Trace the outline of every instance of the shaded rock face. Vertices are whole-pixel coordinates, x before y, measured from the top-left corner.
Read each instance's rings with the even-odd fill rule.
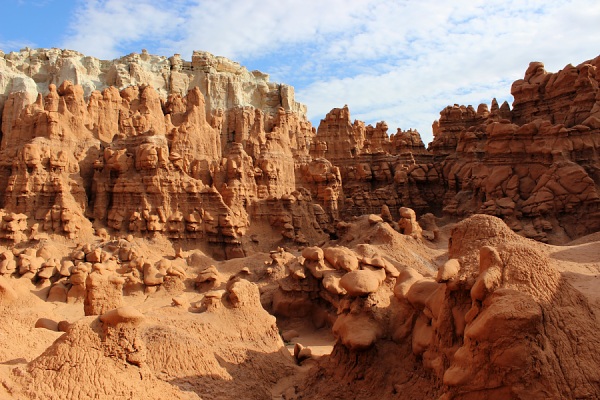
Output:
[[[369,293],[359,293],[348,308],[349,293],[339,301],[337,318],[332,330],[338,339],[332,355],[311,372],[299,392],[308,398],[337,395],[341,398],[397,398],[406,394],[412,398],[467,399],[497,399],[597,398],[600,394],[599,355],[594,349],[598,346],[596,308],[555,269],[537,244],[516,234],[497,217],[477,214],[458,223],[453,230],[448,262],[438,271],[437,278],[426,276],[411,267],[404,268],[395,280],[392,297],[385,283]]]
[[[350,110],[346,106],[340,109],[333,109],[320,123],[311,148],[311,155],[316,158],[323,157],[332,163],[339,171],[343,190],[338,198],[338,213],[342,219],[364,214],[379,213],[383,205],[387,206],[396,220],[399,216],[398,210],[400,206],[406,205],[418,211],[431,210],[441,211],[439,205],[443,197],[443,189],[439,184],[438,171],[434,168],[432,155],[427,152],[418,132],[411,130],[405,131],[398,129],[397,133],[389,135],[387,124],[382,121],[373,126],[357,120],[351,123]]]

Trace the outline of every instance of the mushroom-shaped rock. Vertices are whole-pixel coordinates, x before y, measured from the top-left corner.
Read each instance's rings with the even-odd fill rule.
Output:
[[[287,266],[292,277],[298,280],[301,280],[306,278],[305,268],[304,267],[301,263],[302,257],[299,257],[294,259],[287,263]],[[241,270],[240,273],[241,275]]]
[[[45,259],[50,259],[50,258],[55,256],[56,249],[51,248],[50,246],[45,245],[38,249],[36,255]]]
[[[166,272],[168,276],[172,276],[184,279],[186,278],[186,273],[184,268],[182,265],[172,264],[168,267]]]
[[[455,278],[459,274],[460,268],[460,262],[456,259],[449,259],[443,266],[438,269],[437,280],[439,282],[447,282]]]
[[[34,256],[29,256],[22,254],[21,257],[21,266],[19,271],[23,276],[23,277],[32,279],[35,275],[40,269],[42,265],[45,261],[43,258]]]
[[[382,207],[381,212],[381,217],[384,222],[388,222],[389,223],[393,222],[393,218],[392,216],[389,208],[388,205],[384,204]]]
[[[374,267],[383,268],[385,267],[385,263],[382,257],[363,257],[362,262],[364,264],[366,264]]]
[[[211,299],[209,298],[215,299],[219,299],[219,300],[226,294],[226,290],[220,289],[222,290],[213,290],[205,293],[204,296],[205,299]]]
[[[252,306],[261,307],[260,302],[260,293],[257,285],[244,279],[239,279],[241,280],[236,281],[228,287],[229,295],[229,300],[234,307],[248,306]]]
[[[58,281],[53,284],[50,289],[48,294],[47,301],[50,302],[67,302],[67,297],[68,289],[66,285],[62,281]]]
[[[321,260],[317,261],[306,259],[304,265],[311,273],[314,277],[318,279],[322,279],[325,273],[329,271],[334,271],[334,269],[330,267],[326,264],[325,260]]]
[[[92,252],[87,253],[85,257],[86,261],[93,263],[97,263],[102,261],[102,250],[101,248],[97,248],[91,251]]]
[[[94,249],[92,248],[92,244],[88,243],[85,243],[82,247],[81,249],[86,255],[92,252]]]
[[[365,270],[355,270],[357,271],[352,271],[344,275],[340,280],[340,286],[346,290],[349,295],[354,296],[363,296],[376,291],[382,282],[380,275],[373,271]]]
[[[339,295],[343,295],[348,292],[340,285],[340,281],[342,276],[342,271],[328,271],[323,274],[322,284],[325,289],[329,292],[333,294]]]
[[[51,259],[46,262],[43,263],[40,269],[37,274],[38,278],[44,279],[48,279],[52,277],[57,270],[56,265],[57,267],[57,263],[52,259]]]
[[[333,326],[332,331],[335,336],[340,339],[343,345],[352,350],[364,350],[372,346],[382,333],[379,324],[369,318],[368,316],[361,314],[356,315],[352,314],[344,314],[339,316]]]
[[[5,251],[0,254],[0,275],[9,275],[15,272],[17,267],[13,252],[9,251]]]
[[[489,246],[483,246],[480,250],[480,273],[471,289],[471,296],[472,300],[483,300],[487,294],[492,292],[499,287],[502,279],[502,262],[497,250],[493,247]]]
[[[413,284],[419,280],[423,279],[423,275],[422,275],[417,271],[414,268],[406,267],[400,274],[397,279],[396,284],[394,288],[394,293],[395,297],[401,300],[406,298],[408,292]]]
[[[155,266],[150,263],[146,262],[143,267],[144,273],[144,284],[147,286],[156,286],[162,284],[164,280],[164,274]]]
[[[308,247],[304,248],[301,254],[305,259],[315,261],[322,261],[324,258],[324,252],[321,248],[317,247]]]
[[[296,343],[294,347],[294,357],[298,364],[305,360],[312,357],[312,350],[308,347],[306,347],[299,343]]]
[[[395,278],[399,277],[400,273],[396,267],[388,261],[387,260],[383,260],[385,261],[385,265],[384,270],[385,268],[386,273]]]
[[[424,309],[427,303],[428,298],[433,294],[440,284],[431,278],[424,278],[414,283],[410,288],[406,296],[407,300],[416,308],[420,309]]]
[[[374,214],[370,214],[368,217],[368,221],[370,225],[376,225],[374,224],[380,223],[384,221],[382,217],[379,215]]]
[[[65,260],[61,262],[61,265],[59,271],[60,275],[63,276],[67,277],[71,276],[72,271],[74,267],[74,265],[73,261],[69,260]]]
[[[156,268],[164,275],[165,275],[171,266],[171,262],[168,260],[164,258],[162,258],[155,264]]]
[[[422,229],[417,221],[415,212],[411,209],[406,207],[401,207],[399,211],[401,217],[398,223],[399,228],[401,233],[415,237],[421,237]]]
[[[399,277],[399,272],[395,266],[380,256],[373,257],[362,257],[362,263],[369,266],[380,268],[384,269],[390,276],[395,277]]]
[[[222,283],[224,279],[215,266],[212,265],[207,268],[199,272],[195,280],[196,284],[209,283],[214,286],[218,286],[221,282]]]
[[[142,323],[145,318],[143,314],[139,311],[133,307],[129,306],[124,306],[109,311],[101,315],[99,318],[103,323],[113,326],[116,326],[120,324],[126,324],[132,326],[138,326]]]
[[[87,269],[87,264],[83,263],[78,265],[73,268],[71,273],[70,280],[71,284],[76,285],[82,285],[85,283],[87,276],[91,269]]]
[[[206,292],[202,301],[202,306],[206,308],[207,311],[212,311],[218,309],[222,304],[221,300],[226,293],[226,290],[214,290],[212,291]]]
[[[359,266],[358,259],[355,253],[351,250],[345,247],[329,247],[324,250],[324,257],[334,268],[348,271],[352,271],[357,270]]]

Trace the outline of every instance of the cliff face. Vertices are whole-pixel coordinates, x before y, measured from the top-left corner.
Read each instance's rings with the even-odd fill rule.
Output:
[[[600,229],[600,161],[599,157],[600,133],[600,93],[598,89],[600,56],[575,67],[569,65],[557,73],[547,73],[541,63],[531,63],[523,79],[515,82],[512,87],[514,101],[512,110],[505,104],[498,108],[494,102],[490,113],[481,105],[477,112],[463,106],[449,107],[442,111],[439,123],[434,125],[436,135],[431,149],[438,160],[443,156],[441,174],[447,187],[443,209],[447,214],[462,216],[480,212],[503,218],[512,229],[529,237],[545,241],[551,236],[577,237]]]
[[[346,106],[340,109],[333,109],[320,123],[311,152],[314,158],[325,157],[339,168],[344,194],[340,196],[339,213],[342,219],[364,214],[381,212],[382,207],[387,206],[396,220],[399,216],[399,207],[404,205],[420,211],[431,211],[439,209],[435,204],[441,204],[443,189],[439,184],[439,176],[433,165],[433,155],[426,150],[418,132],[412,130],[404,131],[400,129],[394,134],[388,135],[388,126],[384,121],[377,123],[375,127],[356,120],[351,124],[349,108]]]
[[[226,257],[243,255],[242,241],[254,216],[254,222],[266,219],[293,240],[306,240],[306,234],[314,240],[324,235],[314,213],[310,193],[303,197],[297,192],[295,170],[310,161],[309,150],[314,132],[305,115],[305,107],[294,100],[293,88],[269,82],[268,75],[249,71],[232,61],[202,52],[194,52],[191,62],[182,61],[178,55],[170,58],[152,56],[143,51],[108,63],[70,51],[40,49],[8,54],[0,58],[0,102],[3,107],[2,126],[0,189],[6,194],[0,201],[8,222],[18,217],[20,223],[14,229],[3,223],[5,237],[26,238],[31,229],[66,234],[73,237],[90,233],[92,226],[110,228],[116,232],[146,233],[161,232],[173,239],[202,239],[215,244]],[[291,197],[296,199],[277,213],[266,212],[264,203]],[[302,216],[297,229],[288,229],[295,216]],[[299,226],[306,226],[304,234],[298,235]],[[326,224],[330,218],[319,217]]]
[[[575,67],[570,65],[555,74],[547,73],[541,63],[531,63],[523,79],[515,82],[512,87],[514,98],[513,110],[506,102],[500,106],[494,99],[489,107],[483,103],[477,107],[456,105],[446,107],[440,114],[440,119],[433,124],[434,140],[426,151],[417,132],[399,130],[397,134],[386,135],[387,125],[383,122],[367,127],[360,121],[350,122],[349,108],[334,109],[320,123],[311,154],[316,157],[325,157],[341,170],[343,193],[340,197],[339,214],[344,217],[369,213],[379,213],[386,205],[397,219],[399,206],[411,207],[420,213],[429,212],[463,218],[477,212],[501,217],[514,230],[525,236],[544,241],[560,241],[600,230],[600,161],[599,154],[600,132],[600,92],[597,87],[600,74],[600,57]]]
[[[523,79],[513,83],[513,110],[506,104],[446,107],[433,125],[434,141],[427,150],[417,131],[400,129],[390,136],[385,121],[372,126],[360,121],[351,122],[348,106],[330,111],[315,130],[305,116],[306,107],[295,101],[293,88],[270,82],[267,74],[249,71],[232,61],[203,52],[194,52],[190,63],[178,56],[157,58],[144,52],[105,62],[68,50],[27,50],[0,56],[0,99],[2,131],[0,150],[1,236],[23,241],[41,231],[75,237],[90,234],[93,228],[107,228],[116,234],[160,232],[172,239],[189,239],[212,243],[216,252],[225,257],[243,256],[246,248],[258,250],[275,242],[316,243],[336,233],[336,222],[363,214],[384,212],[397,221],[400,206],[414,208],[419,214],[430,212],[459,217],[481,212],[503,218],[515,232],[540,240],[564,240],[600,230],[600,160],[600,94],[598,87],[600,57],[550,75],[540,63],[531,63]]]

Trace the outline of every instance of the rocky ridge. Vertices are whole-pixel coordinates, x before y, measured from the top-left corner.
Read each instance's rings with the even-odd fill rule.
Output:
[[[600,229],[598,157],[599,102],[597,70],[598,58],[553,74],[545,71],[541,63],[531,63],[523,79],[513,83],[514,104],[469,106],[448,106],[433,125],[434,140],[426,150],[417,131],[400,129],[390,136],[385,121],[374,126],[351,120],[348,106],[330,111],[315,130],[306,118],[305,107],[295,101],[292,87],[270,82],[267,74],[248,70],[232,61],[203,52],[194,52],[191,63],[176,55],[169,58],[149,55],[146,51],[106,62],[68,50],[28,49],[0,57],[0,105],[2,109],[2,139],[0,151],[0,188],[6,193],[0,205],[4,211],[3,236],[19,241],[45,231],[75,237],[92,233],[92,228],[137,234],[159,232],[173,239],[197,240],[212,243],[213,251],[221,257],[237,257],[261,246],[253,238],[253,226],[264,224],[272,226],[267,242],[314,244],[336,233],[336,222],[355,216],[380,212],[385,206],[396,220],[401,206],[415,209],[418,215],[429,213],[462,218],[476,212],[502,217],[518,233],[538,240],[559,242]]]
[[[268,75],[248,71],[234,62],[202,52],[195,52],[191,63],[174,56],[169,59],[142,54],[134,54],[112,62],[101,61],[72,51],[52,49],[10,53],[2,58],[2,167],[0,185],[5,194],[1,205],[6,212],[5,236],[21,240],[39,231],[64,234],[73,237],[90,234],[93,227],[138,234],[159,232],[174,239],[197,239],[214,244],[214,249],[222,257],[243,256],[243,238],[250,225],[250,216],[254,221],[264,219],[293,240],[305,242],[325,235],[317,219],[326,226],[331,221],[320,205],[311,203],[311,194],[297,191],[295,169],[310,162],[308,152],[313,131],[305,116],[305,107],[294,100],[293,88],[269,82]]]
[[[254,398],[258,399],[379,398],[493,399],[498,398],[597,398],[600,394],[597,309],[600,303],[594,284],[600,268],[593,234],[575,246],[549,246],[538,241],[564,241],[598,230],[598,58],[550,75],[536,62],[513,87],[514,105],[448,106],[434,125],[435,141],[426,149],[417,132],[400,130],[389,136],[384,121],[373,126],[351,120],[348,107],[333,109],[314,130],[288,87],[270,83],[267,76],[208,53],[195,52],[190,62],[141,53],[108,62],[61,50],[28,50],[0,57],[0,86],[4,92],[0,152],[1,225],[0,240],[0,335],[6,344],[0,351],[0,396],[4,398]],[[330,355],[320,357],[300,341],[298,331],[281,329],[297,320],[305,330],[325,332],[336,342]]]

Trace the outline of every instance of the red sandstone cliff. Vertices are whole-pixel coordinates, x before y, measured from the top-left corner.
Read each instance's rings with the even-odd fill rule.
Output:
[[[233,61],[196,51],[189,63],[176,56],[167,59],[142,52],[109,62],[55,49],[13,52],[0,58],[2,122],[0,157],[0,203],[4,217],[0,231],[4,237],[23,241],[37,231],[59,233],[75,237],[105,227],[116,233],[162,233],[173,239],[189,239],[212,243],[219,254],[228,257],[244,255],[245,248],[261,248],[254,227],[267,224],[270,230],[262,244],[278,242],[313,243],[336,233],[336,222],[362,214],[386,212],[398,220],[400,207],[456,217],[484,213],[501,217],[518,233],[543,241],[574,238],[600,229],[599,163],[600,95],[598,89],[598,58],[553,74],[545,72],[541,63],[531,63],[523,79],[513,83],[514,104],[470,106],[448,106],[433,125],[434,140],[426,150],[417,131],[398,131],[390,136],[385,121],[373,126],[351,120],[348,106],[332,110],[314,130],[305,115],[305,107],[294,100],[292,87],[270,83],[266,74],[248,71]]]

